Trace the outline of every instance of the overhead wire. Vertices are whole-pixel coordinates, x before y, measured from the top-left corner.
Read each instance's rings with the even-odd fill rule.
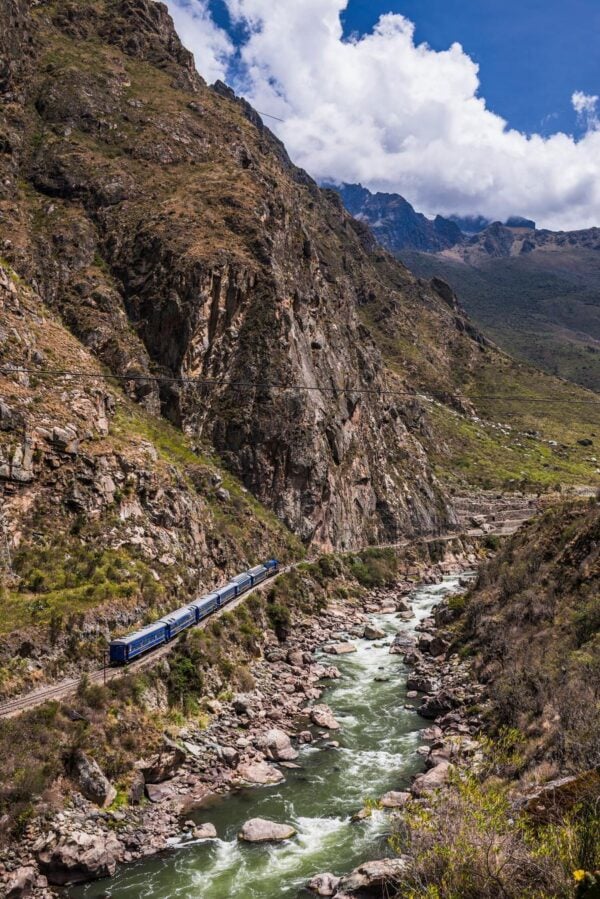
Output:
[[[197,387],[234,388],[316,392],[336,394],[357,394],[381,397],[394,397],[417,400],[432,400],[446,402],[471,402],[482,401],[539,404],[562,404],[590,406],[600,406],[600,400],[542,395],[523,396],[519,395],[478,393],[474,394],[461,394],[444,391],[431,391],[425,392],[356,386],[340,386],[320,384],[313,385],[264,381],[250,381],[238,379],[225,380],[197,377],[186,377],[148,373],[133,373],[121,374],[65,369],[29,368],[17,364],[13,366],[0,366],[0,374],[9,375],[25,374],[46,377],[125,382],[151,382],[183,385]]]

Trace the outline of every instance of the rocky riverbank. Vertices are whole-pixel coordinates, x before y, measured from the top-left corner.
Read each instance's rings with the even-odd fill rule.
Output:
[[[140,759],[128,795],[115,800],[114,790],[94,762],[82,753],[76,759],[79,790],[73,794],[70,806],[48,821],[35,820],[25,827],[23,840],[18,847],[5,853],[3,877],[8,896],[51,896],[52,886],[111,876],[118,865],[157,854],[182,838],[206,839],[215,836],[209,824],[199,828],[186,818],[209,798],[242,785],[274,784],[284,779],[286,770],[295,766],[296,746],[312,742],[324,748],[335,747],[338,724],[329,708],[320,701],[326,684],[340,675],[335,666],[316,660],[319,649],[332,659],[353,649],[352,640],[361,636],[376,640],[381,636],[369,623],[370,614],[386,611],[405,619],[412,614],[406,599],[416,580],[432,583],[477,561],[474,555],[449,556],[445,561],[411,572],[410,578],[400,580],[393,589],[374,589],[359,599],[338,597],[318,615],[297,620],[283,644],[272,631],[265,634],[262,658],[251,666],[252,690],[207,702],[211,721],[204,727],[189,722],[164,737],[162,751],[149,759]],[[461,691],[456,670],[435,656],[436,645],[429,625],[410,647],[395,643],[390,651],[403,652],[414,667],[414,678],[431,680],[432,693],[423,706],[450,689],[450,674],[455,678],[453,689]],[[436,774],[452,752],[449,744],[439,745],[441,730],[430,733],[435,741],[427,764]],[[475,725],[451,720],[444,722],[464,736],[464,728]],[[155,700],[158,706],[164,698],[157,694]]]

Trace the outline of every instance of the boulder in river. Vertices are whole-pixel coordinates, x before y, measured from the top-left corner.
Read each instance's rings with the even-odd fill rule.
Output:
[[[255,843],[270,842],[280,842],[289,839],[295,835],[296,830],[290,825],[273,822],[266,819],[258,818],[253,818],[244,823],[237,837],[242,841]]]
[[[364,629],[363,635],[365,639],[372,640],[379,640],[385,638],[385,632],[381,629],[372,624],[367,624]]]
[[[340,878],[330,873],[324,873],[314,876],[307,884],[307,888],[318,896],[323,897],[333,897],[336,893]]]
[[[274,784],[278,783],[284,779],[283,774],[276,768],[264,761],[252,761],[238,765],[237,772],[240,778],[248,783],[260,785]]]
[[[336,655],[341,655],[353,653],[357,651],[357,647],[352,642],[342,642],[331,644],[325,647],[325,653]]]
[[[384,895],[384,891],[392,890],[399,881],[407,866],[407,859],[400,857],[369,861],[354,869],[351,873],[340,878],[338,886],[338,893],[357,893],[377,891],[380,895]]]
[[[38,853],[38,860],[40,868],[47,877],[49,882],[54,885],[63,885],[80,883],[114,875],[120,850],[120,844],[115,835],[97,833],[93,835],[83,832],[74,832],[51,841]]]
[[[311,720],[316,726],[330,730],[336,730],[340,728],[340,725],[335,718],[330,708],[324,704],[312,706],[309,713]]]
[[[262,747],[266,752],[268,757],[275,761],[292,761],[298,757],[298,753],[292,747],[290,738],[283,730],[276,728],[271,728],[263,737],[260,742]]]
[[[407,804],[411,799],[411,795],[409,792],[399,791],[390,791],[383,796],[380,801],[381,805],[385,808],[400,808]]]
[[[215,826],[211,823],[204,823],[195,828],[192,833],[194,839],[198,840],[215,839],[217,838],[217,832]]]

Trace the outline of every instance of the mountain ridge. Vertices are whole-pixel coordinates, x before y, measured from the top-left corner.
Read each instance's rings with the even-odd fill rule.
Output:
[[[598,288],[600,284],[600,227],[572,232],[556,232],[535,228],[535,222],[513,216],[506,224],[479,219],[454,220],[470,230],[459,234],[452,243],[441,243],[435,229],[440,217],[432,221],[415,212],[410,204],[396,195],[371,194],[363,188],[358,191],[346,184],[340,192],[350,204],[348,208],[373,229],[378,240],[417,274],[428,279],[438,276],[452,285],[469,315],[484,332],[506,351],[551,373],[596,391],[600,390],[600,312],[598,308]]]

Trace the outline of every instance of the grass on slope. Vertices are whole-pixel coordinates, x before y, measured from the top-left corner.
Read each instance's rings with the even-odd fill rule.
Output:
[[[429,254],[403,252],[400,257],[417,275],[427,278],[439,276],[452,285],[465,309],[482,330],[508,352],[539,367],[548,373],[560,376],[589,389],[600,391],[600,253],[585,249],[569,249],[553,252],[534,252],[523,257],[485,260],[478,268]]]

